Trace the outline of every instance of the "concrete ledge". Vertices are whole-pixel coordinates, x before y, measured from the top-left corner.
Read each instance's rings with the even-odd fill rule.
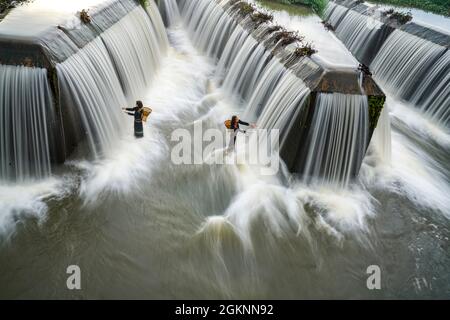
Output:
[[[2,34],[2,24],[0,23],[0,59],[0,63],[10,65],[20,65],[44,68],[50,68],[56,64],[64,61],[79,50],[117,22],[124,16],[140,4],[134,0],[110,0],[101,6],[97,6],[90,8],[79,8],[88,10],[92,20],[91,23],[83,24],[77,15],[69,16],[57,25],[49,24],[44,33],[31,37],[24,37],[18,36],[15,39],[14,34]],[[62,38],[68,38],[73,42],[73,46],[68,46],[68,41]],[[46,44],[50,44],[49,48]]]
[[[371,18],[378,20],[391,30],[398,29],[423,39],[444,47],[449,48],[450,46],[450,35],[420,24],[413,22],[409,22],[405,24],[400,24],[397,20],[388,18],[388,17],[382,15],[382,11],[380,9],[376,10],[369,10],[373,8],[358,0],[330,0],[330,2],[345,7],[350,10],[354,11]],[[338,26],[342,21],[342,20],[337,23]]]

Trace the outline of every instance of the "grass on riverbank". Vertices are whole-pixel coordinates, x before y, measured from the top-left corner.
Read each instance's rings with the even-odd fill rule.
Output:
[[[401,7],[408,7],[415,8],[423,10],[450,17],[450,0],[370,0],[370,2],[384,4],[389,4]]]
[[[310,7],[302,5],[293,5],[280,2],[271,0],[258,0],[258,3],[271,10],[280,11],[285,11],[292,15],[302,16],[306,16],[313,15],[314,11]]]
[[[328,2],[328,0],[270,0],[273,2],[278,2],[286,4],[292,4],[303,5],[311,7],[317,14],[321,15],[326,6]]]
[[[415,8],[450,17],[450,0],[369,0],[369,2],[377,3],[382,4],[393,5],[401,7]],[[328,0],[271,0],[271,1],[284,3],[291,4],[299,4],[306,5],[312,7],[318,14],[322,13],[327,4]]]

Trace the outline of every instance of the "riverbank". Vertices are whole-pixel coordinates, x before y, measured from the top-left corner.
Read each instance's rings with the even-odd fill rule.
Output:
[[[376,4],[381,4],[392,5],[407,8],[415,8],[434,13],[448,17],[450,16],[450,0],[372,0],[368,2],[372,2]],[[314,9],[317,13],[322,13],[328,2],[328,0],[269,0],[267,1],[288,4],[305,5]]]
[[[268,0],[268,2],[276,2],[280,3],[289,4],[300,5],[309,7],[313,9],[316,13],[321,14],[325,8],[328,2],[328,0]]]
[[[450,17],[450,0],[371,0],[371,2],[378,4],[382,4],[393,5],[406,8],[414,8],[423,10],[449,17]]]

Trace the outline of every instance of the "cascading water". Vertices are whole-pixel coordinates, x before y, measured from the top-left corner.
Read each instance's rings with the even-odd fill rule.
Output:
[[[0,180],[13,180],[22,181],[34,177],[38,179],[48,176],[51,172],[50,163],[50,129],[54,119],[54,112],[51,108],[52,104],[52,96],[47,79],[47,70],[38,68],[22,67],[0,65]]]
[[[245,106],[244,116],[248,119],[256,120],[262,129],[280,129],[280,146],[289,149],[285,142],[290,132],[299,131],[293,127],[298,126],[298,116],[302,111],[305,103],[311,92],[300,78],[296,76],[278,61],[276,57],[239,24],[233,23],[231,16],[235,14],[233,5],[224,11],[221,6],[209,1],[202,1],[192,2],[188,1],[181,4],[181,14],[191,33],[196,44],[210,55],[217,51],[217,47],[224,48],[220,56],[211,56],[219,60],[216,75],[219,79],[223,79],[223,89],[230,95],[237,95],[242,99]],[[340,95],[330,95],[334,98],[330,104],[324,103],[325,108],[330,108],[331,103],[335,104],[336,108],[344,110],[332,119],[334,127],[316,139],[325,140],[337,132],[345,131],[347,135],[356,137],[347,139],[340,137],[339,143],[348,144],[347,148],[342,146],[337,156],[335,150],[321,153],[320,169],[308,169],[308,175],[313,175],[317,178],[324,176],[326,181],[347,184],[350,180],[350,176],[356,176],[358,169],[366,150],[368,137],[361,138],[362,127],[367,124],[367,113],[361,112],[361,119],[354,120],[360,115],[343,115],[350,108],[368,108],[367,99],[365,104],[356,102],[363,97]],[[325,116],[318,116],[312,127],[316,131],[322,126],[321,121],[327,121]],[[268,27],[263,25],[257,27],[254,34],[264,34],[264,29]],[[302,74],[302,63],[295,65],[291,68]],[[293,167],[298,168],[303,166],[304,159]],[[246,17],[242,23],[244,25],[249,22]],[[315,147],[310,151],[315,155]],[[222,30],[227,30],[225,36]],[[296,153],[292,149],[289,153]],[[277,47],[275,42],[272,47]],[[319,103],[318,108],[323,106]],[[228,4],[226,0],[223,5]]]
[[[271,129],[276,129],[280,130],[280,148],[284,147],[286,135],[290,132],[297,118],[297,114],[301,112],[310,93],[310,89],[296,76],[290,72],[286,72],[286,75],[282,77],[276,85],[271,96],[268,98],[262,113],[258,118],[258,123],[262,128]],[[254,95],[250,102],[256,103],[257,97]],[[278,79],[276,71],[272,76],[272,79]],[[265,83],[259,88],[266,88]],[[256,89],[255,94],[261,93]],[[269,80],[268,84],[275,82]],[[249,115],[250,117],[254,117],[256,115]],[[248,108],[252,108],[251,103]]]
[[[161,15],[164,21],[166,26],[170,26],[179,21],[181,17],[180,18],[180,14],[176,0],[160,0],[158,4]]]
[[[426,90],[428,91],[427,99],[423,99],[421,108],[431,115],[432,117],[436,115],[444,124],[449,120],[446,116],[448,104],[440,104],[441,100],[444,103],[448,96],[448,78],[444,71],[449,69],[445,65],[448,60],[448,55],[444,55],[446,48],[432,43],[428,41],[400,30],[395,30],[387,40],[376,57],[371,66],[374,71],[376,80],[388,91],[396,97],[402,99],[419,102],[422,93]]]
[[[303,80],[302,62],[286,69],[277,55],[273,57],[254,43],[258,30],[249,35],[242,26],[231,19],[234,10],[221,8],[227,1],[180,0],[181,15],[187,28],[176,22],[165,31],[156,15],[151,26],[138,22],[142,28],[152,27],[156,36],[143,41],[159,47],[164,57],[167,30],[171,45],[158,70],[135,70],[139,68],[153,68],[154,57],[134,57],[135,41],[127,38],[122,42],[131,52],[124,52],[115,36],[106,31],[113,27],[118,37],[127,37],[122,27],[132,27],[126,19],[100,28],[105,34],[91,40],[87,25],[75,31],[67,27],[57,42],[47,46],[51,52],[61,46],[61,57],[67,54],[70,58],[56,66],[64,78],[59,83],[70,103],[62,104],[67,125],[70,111],[79,116],[77,104],[85,106],[85,122],[96,121],[99,114],[108,113],[95,134],[108,135],[114,123],[118,123],[117,132],[126,123],[131,124],[132,118],[120,118],[118,106],[142,95],[142,101],[154,109],[144,139],[134,139],[131,131],[124,133],[114,151],[95,161],[72,161],[77,166],[38,184],[0,185],[0,298],[62,298],[66,299],[139,298],[295,299],[302,298],[439,298],[448,296],[448,239],[449,185],[441,167],[449,167],[445,151],[428,144],[424,136],[417,139],[394,131],[390,153],[390,114],[395,128],[399,119],[412,115],[395,107],[395,101],[387,101],[392,108],[383,110],[369,148],[373,150],[364,161],[360,179],[342,188],[351,171],[357,171],[356,159],[367,145],[367,101],[364,96],[309,92]],[[296,163],[312,175],[300,180],[285,174],[262,176],[246,164],[216,165],[175,165],[171,159],[171,133],[201,122],[205,127],[224,130],[222,121],[232,113],[243,114],[243,120],[256,120],[261,128],[279,128],[293,134],[296,142],[301,142],[292,125],[297,125],[297,112],[307,112],[315,124],[309,132],[307,150],[303,151],[307,161]],[[366,290],[367,266],[376,264],[390,273],[384,290]],[[81,291],[66,290],[66,272],[68,263],[78,265],[89,282]],[[327,43],[326,32],[317,18],[311,25],[311,35],[324,31],[323,44]],[[136,73],[136,83],[120,65],[125,58]],[[106,138],[91,142],[99,152],[111,142]],[[144,93],[138,92],[141,81],[151,83]],[[328,67],[341,66],[330,54]],[[447,81],[436,66],[430,73]],[[324,175],[327,183],[313,183],[318,175]],[[388,165],[380,171],[378,158]],[[316,100],[315,104],[303,104],[308,99]],[[446,63],[443,55],[438,61],[442,66]],[[80,0],[68,2],[80,7]],[[436,159],[428,150],[438,151]],[[148,10],[156,10],[153,1]],[[3,243],[5,233],[10,241]],[[94,17],[93,24],[102,24]]]
[[[102,39],[112,58],[129,104],[137,97],[141,96],[145,89],[149,87],[154,76],[160,66],[162,57],[166,50],[167,42],[159,41],[158,35],[164,33],[162,26],[158,26],[156,18],[151,19],[147,13],[140,7],[139,6],[108,30],[101,35]]]
[[[431,68],[416,90],[412,94],[411,102],[433,118],[436,122],[441,123],[448,127],[450,126],[450,51],[447,51]]]
[[[264,107],[266,103],[270,98],[272,94],[280,82],[280,79],[284,77],[287,72],[285,68],[278,60],[274,59],[275,60],[270,61],[261,78],[257,87],[256,87],[245,111],[244,117],[249,119],[252,121],[257,121],[257,120],[265,108]]]
[[[152,80],[160,65],[168,43],[161,20],[157,11],[151,9],[146,12],[139,6],[133,9],[111,27],[76,53],[63,62],[56,65],[61,93],[62,105],[67,107],[63,110],[64,126],[67,134],[74,135],[76,140],[81,140],[83,135],[88,139],[90,150],[95,156],[99,156],[112,149],[115,143],[124,132],[125,128],[121,107],[133,105],[150,85]],[[113,22],[123,10],[119,7],[117,12],[111,9],[109,13]],[[69,42],[64,47],[73,46],[66,36],[58,37]],[[47,48],[57,50],[48,43]],[[59,51],[52,54],[59,55]]]
[[[224,88],[229,94],[238,93],[246,101],[254,91],[256,84],[260,81],[260,77],[270,58],[270,53],[254,39],[246,33],[239,25],[234,33],[242,35],[245,40],[240,46],[240,40],[237,43],[233,42],[234,36],[232,35],[230,40],[225,48],[224,52],[219,63],[218,74],[227,74],[223,83]]]
[[[228,42],[229,38],[237,26],[224,11],[217,4],[212,1],[180,1],[180,8],[181,14],[192,40],[196,47],[208,54],[210,56],[219,59],[223,51],[225,46]],[[240,36],[243,42],[243,34],[239,33]]]
[[[121,107],[125,106],[127,102],[112,61],[102,40],[98,38],[74,55],[56,67],[61,90],[61,98],[64,105],[69,106],[73,105],[76,107],[63,111],[70,120],[66,122],[65,128],[69,129],[70,124],[74,126],[78,123],[77,118],[79,117],[86,133],[86,137],[89,141],[90,150],[97,156],[106,150],[110,149],[114,143],[123,132],[124,122],[121,113]],[[72,128],[76,132],[78,128]]]
[[[322,176],[324,180],[333,183],[339,183],[344,186],[349,183],[352,177],[356,175],[359,170],[359,165],[364,157],[368,142],[368,104],[367,97],[358,95],[345,95],[344,94],[319,94],[317,98],[315,110],[311,127],[313,128],[308,138],[309,146],[305,154],[306,158],[302,171],[306,181],[313,181],[315,177]]]
[[[349,50],[361,61],[369,65],[372,60],[374,55],[378,50],[383,38],[381,38],[384,32],[383,24],[377,20],[354,11],[350,10],[349,12],[338,26],[335,31],[337,35],[344,43]]]
[[[325,16],[333,28],[337,28],[339,24],[342,20],[349,10],[349,9],[343,6],[335,4],[336,3],[330,2],[329,3],[325,12]]]
[[[93,156],[98,156],[109,150],[124,132],[124,118],[120,108],[134,104],[148,87],[158,69],[168,46],[168,42],[163,23],[158,11],[153,4],[145,9],[132,1],[113,2],[106,10],[101,5],[91,24],[92,28],[81,26],[74,28],[79,22],[70,20],[47,32],[35,36],[48,58],[56,61],[57,85],[56,94],[61,96],[53,98],[49,80],[54,75],[47,77],[47,70],[27,67],[1,66],[0,73],[1,112],[2,134],[2,157],[0,179],[23,180],[27,178],[41,178],[49,175],[51,164],[63,151],[54,151],[63,148],[61,139],[66,138],[67,152],[86,136]],[[56,114],[55,100],[60,104],[61,113]],[[56,141],[56,136],[64,137]],[[43,5],[37,1],[36,6]]]

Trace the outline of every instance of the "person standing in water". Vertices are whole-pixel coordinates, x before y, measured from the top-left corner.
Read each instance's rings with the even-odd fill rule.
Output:
[[[235,148],[236,140],[238,131],[239,132],[246,133],[246,131],[245,130],[241,130],[239,125],[250,126],[251,128],[255,128],[255,124],[250,124],[241,120],[238,116],[234,115],[235,116],[232,116],[230,129],[233,130],[232,132],[228,150],[234,150]]]
[[[143,105],[142,101],[136,101],[136,106],[133,108],[123,108],[124,111],[128,111],[126,113],[131,116],[134,116],[134,133],[136,138],[141,138],[144,136],[143,125],[142,116],[143,118]]]

